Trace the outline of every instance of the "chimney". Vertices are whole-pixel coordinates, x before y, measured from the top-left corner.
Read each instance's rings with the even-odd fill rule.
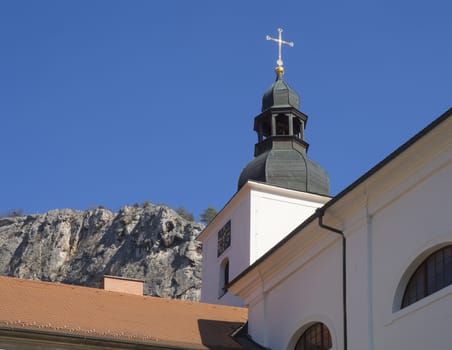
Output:
[[[135,279],[119,277],[114,276],[104,275],[102,284],[104,290],[124,293],[129,294],[138,295],[142,296],[143,294],[144,280]]]

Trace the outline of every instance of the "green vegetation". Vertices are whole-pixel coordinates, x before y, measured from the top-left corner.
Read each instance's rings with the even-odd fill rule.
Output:
[[[177,208],[176,211],[180,216],[188,221],[193,222],[194,220],[194,215],[186,210],[183,206],[181,206]]]
[[[205,224],[208,225],[213,219],[217,214],[219,212],[214,208],[209,206],[209,207],[204,210],[200,215],[200,221]]]

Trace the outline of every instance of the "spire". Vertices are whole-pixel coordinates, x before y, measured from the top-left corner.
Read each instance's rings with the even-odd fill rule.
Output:
[[[254,130],[258,136],[258,141],[255,145],[255,157],[243,170],[240,176],[238,186],[239,190],[248,180],[259,181],[274,185],[301,191],[325,195],[329,194],[329,178],[323,168],[307,156],[309,145],[304,139],[304,130],[309,117],[300,111],[300,99],[297,93],[283,80],[284,71],[283,62],[281,56],[281,47],[283,43],[293,47],[293,42],[282,41],[282,29],[278,29],[279,35],[278,40],[267,35],[266,39],[278,42],[278,54],[277,67],[275,68],[276,80],[263,95],[261,113],[254,120]]]
[[[275,41],[278,45],[278,52],[277,67],[275,68],[276,78],[275,82],[264,94],[262,102],[262,111],[275,106],[292,106],[298,109],[299,107],[299,96],[294,90],[290,88],[288,84],[284,82],[283,78],[285,70],[284,69],[282,57],[282,44],[294,47],[294,42],[290,42],[282,40],[282,35],[283,29],[278,28],[278,37],[277,39],[267,35],[265,40]]]

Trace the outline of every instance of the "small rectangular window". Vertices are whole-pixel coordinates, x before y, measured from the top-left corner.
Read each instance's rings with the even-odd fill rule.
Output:
[[[217,254],[218,258],[230,245],[231,243],[231,222],[230,220],[219,230],[218,235],[218,239]]]

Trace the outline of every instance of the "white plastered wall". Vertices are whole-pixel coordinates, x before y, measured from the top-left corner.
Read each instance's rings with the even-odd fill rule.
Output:
[[[452,205],[450,184],[452,177],[451,145],[445,128],[439,133],[438,138],[425,139],[400,156],[398,160],[390,164],[360,189],[360,199],[354,201],[360,203],[351,211],[346,211],[344,223],[348,247],[348,299],[349,349],[364,348],[371,350],[378,349],[402,349],[449,348],[452,343],[452,333],[448,331],[452,316],[452,286],[447,287],[403,309],[400,309],[402,297],[409,278],[416,268],[428,255],[442,246],[452,243]]]
[[[302,196],[298,193],[294,191],[286,191],[272,192],[263,190],[259,188],[251,190],[251,229],[250,236],[251,240],[250,253],[250,265],[258,259],[274,246],[301,223],[314,213],[316,209],[320,207],[329,200],[329,197],[314,195],[306,193]]]
[[[328,238],[326,243],[321,245],[319,251],[307,261],[300,257],[301,267],[291,271],[289,275],[282,279],[278,276],[273,279],[264,279],[261,287],[264,291],[258,301],[252,301],[249,307],[249,333],[255,341],[264,346],[273,349],[293,349],[302,331],[312,324],[318,322],[324,323],[328,328],[332,337],[333,349],[340,349],[342,342],[342,311],[341,276],[339,267],[341,263],[341,240]]]
[[[401,299],[410,274],[404,274],[409,268],[411,273],[427,255],[447,243],[452,244],[452,216],[451,193],[452,167],[450,163],[447,167],[439,169],[430,169],[431,173],[422,178],[416,178],[417,184],[400,194],[396,201],[378,211],[372,218],[372,229],[373,233],[372,246],[373,253],[372,272],[374,291],[373,297],[374,349],[398,348],[403,349],[443,349],[450,348],[452,341],[452,332],[450,332],[452,321],[452,286],[447,287],[401,310]]]
[[[237,199],[232,206],[226,207],[218,214],[216,220],[205,229],[208,231],[203,233],[203,255],[202,278],[201,301],[203,302],[235,306],[243,306],[243,301],[230,293],[223,294],[220,289],[221,264],[225,259],[229,259],[229,263],[230,281],[242,271],[243,266],[248,266],[249,260],[249,239],[248,241],[250,222],[250,201],[249,196],[245,195]],[[231,223],[231,245],[219,256],[217,256],[218,232],[230,219]]]
[[[243,305],[242,300],[229,293],[221,295],[220,288],[221,265],[225,258],[229,259],[230,282],[292,231],[298,224],[314,213],[316,209],[328,201],[330,197],[311,194],[276,187],[260,183],[248,182],[231,200],[199,237],[203,244],[203,271],[201,297],[201,301],[211,303],[238,306]],[[217,252],[218,231],[230,220],[231,222],[231,246],[222,254],[218,257]]]

